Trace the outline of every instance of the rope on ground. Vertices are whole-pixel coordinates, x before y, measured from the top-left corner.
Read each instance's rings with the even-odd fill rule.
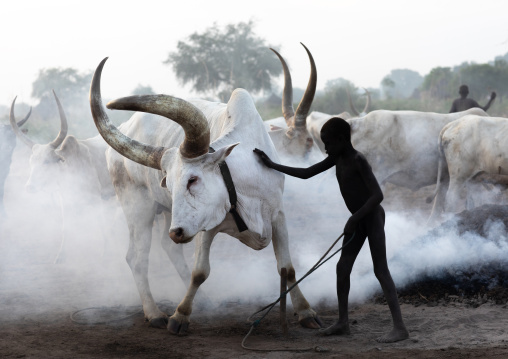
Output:
[[[324,259],[333,248],[336,244],[344,235],[344,232],[339,236],[325,253],[311,269],[301,278],[280,295],[278,299],[259,310],[251,315],[247,320],[252,320],[253,316],[268,309],[264,315],[259,319],[253,322],[249,331],[242,341],[242,347],[245,349],[255,351],[296,351],[300,352],[313,350],[317,352],[324,352],[328,350],[318,346],[305,348],[269,349],[261,349],[248,347],[245,345],[245,341],[252,332],[254,328],[258,326],[260,323],[273,308],[281,299],[285,295],[288,293],[308,276],[316,270],[343,249],[347,245],[352,241],[355,235],[355,231],[351,236],[351,238],[346,242],[341,247],[328,257],[329,258]]]
[[[78,314],[94,310],[98,311],[107,312],[117,312],[120,310],[115,310],[110,307],[101,306],[103,307],[90,307],[78,310],[70,314],[70,319],[73,323],[83,325],[98,325],[109,324],[122,321],[129,318],[133,317],[143,312],[142,306],[136,306],[122,307],[121,311],[126,312],[130,310],[134,310],[134,312],[119,317],[106,320],[90,321],[92,320],[83,320],[77,319]],[[164,300],[158,303],[159,306],[164,303],[168,303],[173,304],[170,300]]]

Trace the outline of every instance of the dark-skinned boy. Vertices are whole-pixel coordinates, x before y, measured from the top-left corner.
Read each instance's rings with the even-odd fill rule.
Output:
[[[351,142],[351,132],[350,125],[343,119],[334,117],[325,123],[320,134],[328,157],[322,161],[307,168],[296,168],[274,163],[264,152],[258,149],[254,150],[266,166],[291,176],[306,179],[323,172],[334,166],[336,167],[336,175],[340,189],[346,205],[352,215],[348,220],[344,228],[344,234],[346,241],[355,233],[353,240],[343,248],[341,255],[336,267],[336,278],[339,315],[339,319],[331,326],[320,330],[323,335],[339,335],[350,334],[348,312],[348,299],[350,287],[350,276],[353,265],[366,239],[368,240],[374,267],[374,272],[380,283],[392,315],[393,325],[392,331],[378,338],[377,342],[394,342],[407,339],[409,335],[403,322],[395,286],[388,268],[386,254],[384,225],[385,221],[385,212],[380,204],[383,199],[383,194],[369,164],[363,154],[355,150]]]

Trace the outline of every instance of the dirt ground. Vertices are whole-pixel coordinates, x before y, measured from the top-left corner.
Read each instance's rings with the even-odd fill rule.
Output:
[[[289,332],[287,336],[283,335],[280,327],[278,310],[273,310],[246,340],[246,346],[257,349],[294,348],[319,348],[303,352],[259,352],[243,349],[241,344],[249,329],[249,323],[245,320],[255,308],[228,303],[223,305],[222,314],[207,315],[203,312],[196,312],[187,336],[171,336],[166,330],[149,328],[140,312],[127,319],[107,324],[91,325],[75,324],[71,320],[68,312],[52,311],[14,321],[1,320],[0,325],[0,357],[5,358],[210,358],[279,358],[307,357],[356,358],[506,358],[508,354],[508,310],[506,305],[498,305],[488,302],[476,308],[458,303],[434,306],[402,304],[402,312],[410,333],[409,340],[391,344],[379,344],[374,339],[390,328],[389,312],[386,305],[370,303],[354,306],[351,312],[351,335],[340,337],[322,337],[314,330],[301,328],[295,319],[289,316]],[[317,308],[325,324],[332,324],[337,313],[327,308]],[[120,308],[107,308],[108,312],[117,310],[115,314],[121,317]],[[98,314],[92,310],[85,315]],[[130,308],[135,312],[137,308]]]
[[[502,288],[499,292],[455,293],[448,288],[414,287],[399,292],[402,314],[410,334],[409,340],[390,344],[379,344],[374,340],[392,327],[388,308],[378,294],[365,301],[351,303],[350,310],[351,335],[340,337],[322,337],[317,331],[299,327],[288,299],[288,336],[283,335],[280,327],[278,306],[263,320],[245,342],[248,347],[260,349],[312,349],[308,351],[253,351],[242,348],[242,341],[251,328],[247,318],[262,306],[274,300],[273,295],[258,298],[254,294],[269,283],[272,287],[265,292],[272,293],[278,282],[273,270],[264,272],[264,267],[274,267],[273,251],[250,252],[239,244],[234,244],[241,254],[233,257],[228,250],[233,244],[214,244],[212,275],[202,290],[216,299],[210,308],[197,304],[192,315],[188,335],[172,336],[165,330],[150,328],[144,319],[130,271],[124,260],[126,249],[126,230],[116,230],[121,243],[112,256],[101,257],[97,255],[99,245],[90,239],[93,228],[87,223],[70,239],[66,261],[58,265],[52,264],[61,242],[59,209],[45,199],[42,205],[22,191],[27,172],[13,170],[6,199],[9,219],[0,224],[0,358],[7,358],[330,358],[508,358],[508,293]],[[309,244],[300,240],[313,228],[313,237],[331,236],[338,223],[345,223],[348,214],[341,214],[333,221],[319,222],[315,220],[328,210],[310,198],[301,198],[289,190],[285,198],[290,203],[307,201],[305,210],[287,205],[286,215],[291,224],[292,251],[296,268],[308,268],[297,253],[308,251]],[[170,315],[186,291],[173,269],[167,270],[168,259],[161,252],[160,243],[155,243],[151,255],[151,268],[163,268],[149,273],[155,299],[165,298],[169,292],[176,293],[159,306]],[[423,200],[434,189],[430,187],[414,193],[402,191],[395,196],[387,196],[383,205],[387,211],[398,211],[411,218],[429,213],[430,205]],[[313,300],[312,305],[326,325],[332,324],[337,315],[334,300]],[[466,217],[464,226],[484,223],[484,212]],[[251,263],[259,272],[249,277],[244,263]],[[238,286],[250,300],[240,300],[241,295],[233,290]],[[185,250],[187,255],[192,256],[192,246]],[[309,294],[317,281],[305,289]],[[333,278],[326,284],[334,286]],[[333,273],[332,267],[323,271]],[[43,213],[49,217],[41,219]]]

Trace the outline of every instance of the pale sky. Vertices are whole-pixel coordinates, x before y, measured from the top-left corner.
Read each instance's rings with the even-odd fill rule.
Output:
[[[362,87],[379,87],[380,80],[393,69],[407,68],[418,72],[423,76],[436,66],[454,66],[466,61],[484,63],[508,52],[508,1],[501,0],[469,1],[426,0],[422,2],[381,0],[366,1],[326,0],[287,1],[267,0],[164,1],[150,0],[137,1],[79,0],[18,0],[2,2],[0,26],[2,53],[0,60],[0,104],[10,105],[15,95],[21,101],[34,105],[38,104],[30,96],[32,84],[41,68],[58,67],[73,67],[79,70],[93,70],[105,56],[110,56],[102,76],[102,92],[104,97],[113,98],[129,95],[138,84],[149,85],[158,93],[165,93],[184,98],[197,95],[190,92],[190,86],[183,86],[176,80],[171,67],[163,64],[169,52],[176,50],[176,44],[194,32],[201,32],[215,23],[221,26],[251,19],[256,22],[255,33],[270,45],[280,46],[280,52],[290,65],[294,87],[306,88],[310,69],[306,54],[299,42],[304,43],[313,54],[318,70],[318,89],[322,89],[328,80],[343,77]]]

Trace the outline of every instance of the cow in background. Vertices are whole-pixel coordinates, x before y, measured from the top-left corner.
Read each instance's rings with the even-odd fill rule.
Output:
[[[102,200],[114,196],[114,191],[110,180],[105,157],[105,151],[108,146],[99,135],[85,140],[80,140],[71,135],[67,135],[68,125],[64,110],[55,92],[53,92],[60,116],[61,127],[56,139],[46,144],[36,144],[24,133],[20,130],[15,118],[14,107],[16,98],[12,104],[10,114],[10,123],[13,131],[18,137],[23,142],[31,149],[30,164],[30,175],[25,187],[28,192],[35,193],[41,191],[50,192],[56,195],[61,205],[62,225],[62,236],[60,248],[55,260],[56,264],[64,260],[69,233],[73,233],[73,227],[66,222],[74,214],[86,206],[92,204],[97,207],[95,211],[95,221],[103,221],[101,210]]]
[[[10,125],[0,124],[0,218],[6,216],[3,199],[4,197],[4,192],[5,182],[10,170],[10,166],[12,161],[12,156],[14,149],[16,145],[16,136],[12,129]],[[32,109],[31,107],[28,113],[22,120],[16,123],[18,128],[24,125],[29,118],[31,114]]]
[[[442,212],[447,211],[456,213],[472,205],[468,203],[470,187],[475,184],[498,184],[504,188],[508,183],[508,119],[504,118],[473,115],[468,115],[449,123],[441,130],[438,140],[438,148],[439,154],[437,186],[434,195],[428,198],[428,202],[434,201],[431,215],[429,220],[435,220]]]
[[[312,137],[307,129],[306,120],[309,111],[315,94],[317,82],[317,73],[314,60],[309,50],[302,44],[306,51],[310,60],[311,72],[308,84],[304,95],[295,112],[293,106],[293,91],[291,75],[288,67],[282,56],[276,50],[271,49],[278,57],[282,64],[284,75],[284,86],[282,98],[282,107],[283,117],[265,121],[264,124],[272,140],[279,155],[291,159],[298,161],[305,159],[313,160],[310,157],[314,158],[314,161],[322,159],[322,157],[315,145]]]

